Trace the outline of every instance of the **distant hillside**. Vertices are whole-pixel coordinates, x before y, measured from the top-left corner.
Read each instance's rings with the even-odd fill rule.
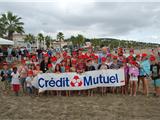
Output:
[[[96,38],[92,39],[86,39],[86,41],[91,42],[93,46],[97,47],[101,47],[106,46],[110,47],[111,49],[119,47],[128,48],[133,48],[138,49],[142,48],[140,49],[147,48],[151,48],[160,47],[160,44],[154,43],[150,43],[140,42],[129,40],[131,41],[125,40],[123,40],[111,38]]]

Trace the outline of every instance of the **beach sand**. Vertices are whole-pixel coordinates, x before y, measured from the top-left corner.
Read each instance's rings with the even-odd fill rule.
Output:
[[[128,95],[124,95],[116,94],[118,95],[109,94],[105,96],[96,95],[92,97],[82,96],[66,97],[48,96],[50,97],[45,96],[37,97],[21,96],[15,97],[14,95],[10,95],[6,96],[1,94],[0,97],[0,120],[16,120],[20,119],[29,120],[160,120],[160,98],[158,98],[154,97],[152,93],[147,97],[141,94],[140,94],[135,97],[133,97]]]

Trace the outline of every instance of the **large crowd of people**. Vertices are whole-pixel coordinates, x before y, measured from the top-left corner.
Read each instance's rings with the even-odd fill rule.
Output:
[[[66,72],[76,72],[80,74],[87,71],[114,69],[118,69],[123,68],[125,72],[125,85],[121,87],[103,87],[94,89],[77,91],[46,91],[41,94],[48,95],[62,96],[85,95],[92,96],[98,94],[105,95],[109,93],[116,94],[121,94],[133,96],[136,96],[137,91],[141,91],[141,82],[143,90],[142,93],[147,96],[149,95],[149,81],[151,81],[155,89],[155,94],[157,97],[160,96],[160,64],[159,57],[160,59],[160,54],[152,53],[147,53],[135,54],[134,49],[130,49],[128,55],[124,55],[124,49],[119,47],[117,52],[113,54],[108,48],[104,47],[100,51],[96,50],[95,51],[92,47],[88,47],[86,51],[82,48],[77,49],[70,52],[66,51],[56,51],[52,49],[45,50],[39,49],[33,51],[29,51],[26,49],[20,50],[22,49],[17,49],[9,47],[7,51],[8,52],[6,60],[2,62],[3,67],[0,71],[1,80],[0,84],[1,88],[3,94],[8,95],[12,90],[18,97],[20,90],[25,95],[35,96],[39,95],[38,88],[36,88],[31,84],[35,77],[39,74],[45,73],[49,73],[58,74]]]

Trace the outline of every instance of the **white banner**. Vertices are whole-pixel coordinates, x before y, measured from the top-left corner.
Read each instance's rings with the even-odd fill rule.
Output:
[[[38,75],[38,79],[37,77],[32,84],[34,84],[32,85],[39,88],[39,92],[41,92],[47,90],[82,90],[105,86],[106,87],[117,86],[121,86],[125,85],[124,69],[113,70],[109,69],[107,70],[101,70],[91,71],[80,74],[78,74],[74,72],[68,73],[62,73],[58,74],[54,73],[46,73]]]

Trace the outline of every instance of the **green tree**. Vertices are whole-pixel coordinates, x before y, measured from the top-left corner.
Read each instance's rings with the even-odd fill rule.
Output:
[[[0,37],[4,37],[2,36],[5,35],[6,32],[4,23],[2,19],[0,19]]]
[[[61,43],[64,39],[64,34],[61,32],[60,31],[57,35],[57,39],[60,43],[60,50],[61,48]]]
[[[40,49],[42,46],[41,47],[42,41],[44,41],[44,37],[42,33],[39,33],[37,37],[38,40],[40,44]]]
[[[83,36],[83,35],[78,34],[77,38],[76,36],[78,46],[81,47],[79,46],[84,45],[85,41],[84,37]]]
[[[24,33],[24,29],[23,27],[24,23],[20,21],[22,18],[17,16],[18,15],[13,15],[13,14],[12,12],[9,12],[2,14],[0,18],[0,24],[1,28],[0,33],[1,36],[7,35],[7,38],[11,40],[13,40],[13,34],[16,33],[20,33],[20,34]]]
[[[24,39],[26,43],[35,44],[36,41],[34,40],[36,40],[34,35],[30,34],[26,35]]]
[[[70,39],[70,40],[72,43],[73,47],[77,46],[77,41],[75,36],[71,36]]]
[[[49,48],[51,46],[51,42],[52,38],[50,36],[46,36],[45,39],[47,48]]]

